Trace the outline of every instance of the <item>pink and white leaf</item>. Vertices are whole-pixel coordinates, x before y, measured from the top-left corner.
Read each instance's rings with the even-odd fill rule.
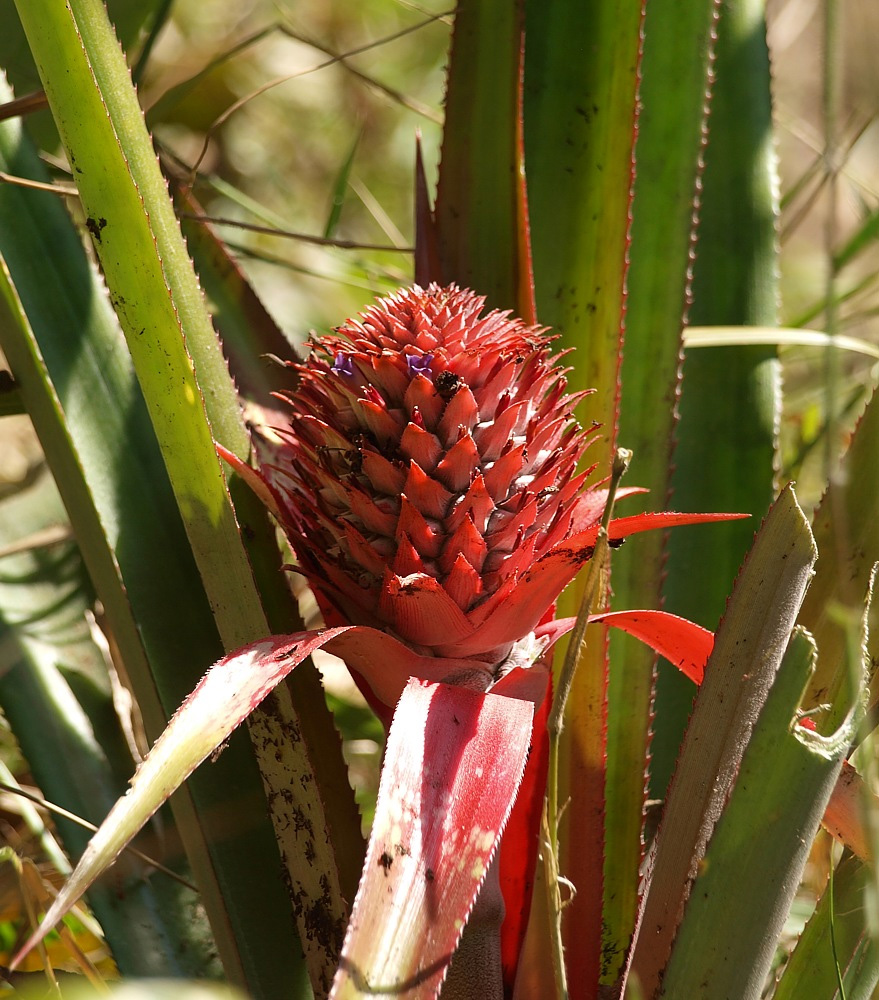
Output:
[[[429,683],[413,678],[408,684],[397,707],[388,740],[374,824],[362,876],[331,997],[338,1000],[379,993],[409,1000],[436,997],[506,825],[525,766],[531,739],[533,706],[530,702],[472,691],[460,686]]]
[[[209,670],[176,713],[138,769],[125,796],[116,803],[88,845],[76,869],[64,885],[37,931],[30,937],[13,961],[13,967],[61,920],[80,897],[111,864],[157,810],[208,755],[215,751],[279,682],[314,651],[337,641],[344,648],[346,633],[375,633],[372,629],[346,626],[263,639],[226,656]],[[405,682],[400,672],[397,690],[401,690]]]

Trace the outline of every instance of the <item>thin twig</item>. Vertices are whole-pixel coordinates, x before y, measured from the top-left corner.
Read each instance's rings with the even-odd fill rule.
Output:
[[[41,182],[0,171],[0,183],[6,183],[21,187],[48,192],[54,194],[70,197],[78,197],[79,193],[77,187]]]
[[[48,100],[44,91],[40,90],[0,105],[0,121],[22,116],[44,109],[48,107]]]
[[[295,240],[321,246],[334,247],[340,249],[345,249],[379,251],[387,251],[401,253],[414,253],[414,247],[399,247],[385,244],[363,243],[346,240],[329,239],[311,234],[282,230],[272,227],[262,226],[233,219],[207,216],[193,213],[181,213],[179,217],[200,222],[233,227],[268,235]]]
[[[0,559],[13,555],[41,549],[71,541],[74,536],[69,525],[55,525],[33,533],[24,538],[0,548]]]
[[[65,809],[21,788],[0,781],[0,791],[5,791],[24,798],[55,815],[62,817],[92,832],[97,832],[98,827],[88,821]],[[174,871],[133,846],[128,845],[123,850],[131,854],[155,869],[193,891],[198,893],[198,887]]]
[[[287,74],[269,81],[235,102],[214,120],[206,131],[203,146],[191,172],[195,175],[206,154],[211,140],[216,132],[234,114],[255,98],[280,85],[329,67],[339,64],[363,82],[403,106],[437,124],[442,124],[442,117],[426,106],[389,87],[367,74],[349,65],[348,59],[387,44],[454,13],[453,9],[429,17],[423,21],[340,54],[334,52],[326,46],[298,32],[290,26],[281,24],[273,26],[271,30],[277,30],[294,40],[316,49],[330,57],[316,65],[292,74]]]

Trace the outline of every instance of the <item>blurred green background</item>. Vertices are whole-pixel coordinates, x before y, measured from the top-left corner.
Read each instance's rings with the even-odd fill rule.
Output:
[[[413,174],[416,132],[422,136],[429,186],[434,186],[440,151],[444,70],[451,29],[451,3],[424,5],[396,0],[280,0],[143,2],[119,0],[110,7],[138,76],[141,99],[167,165],[193,192],[216,226],[291,344],[302,344],[312,329],[327,330],[383,293],[412,280]],[[838,4],[839,32],[829,65],[824,55],[824,5],[818,0],[771,0],[767,12],[775,85],[775,133],[766,139],[777,148],[783,209],[779,224],[783,325],[825,329],[828,296],[837,299],[837,330],[879,346],[879,65],[879,6],[870,0]],[[823,348],[786,347],[782,351],[785,386],[782,479],[797,478],[804,507],[814,505],[825,480],[822,433],[826,395]],[[380,735],[335,670],[333,694],[337,720],[351,738],[347,748],[355,782],[368,790],[377,780]],[[43,460],[25,416],[0,420],[0,496],[37,476]],[[38,88],[11,0],[0,0],[0,64],[7,66],[18,97]],[[842,445],[877,374],[875,360],[864,354],[846,353],[841,396],[847,407],[839,432]],[[29,116],[29,127],[42,146],[60,184],[70,179],[46,111]],[[42,856],[39,844],[31,845],[14,799],[2,799],[2,820],[22,851]],[[828,76],[839,90],[827,148],[828,119],[821,101]],[[12,747],[0,753],[26,785],[26,768]]]

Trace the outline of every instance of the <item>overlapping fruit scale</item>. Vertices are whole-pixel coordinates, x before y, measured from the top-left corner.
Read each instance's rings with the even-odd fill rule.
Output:
[[[540,574],[541,560],[598,516],[604,499],[584,486],[588,472],[575,471],[589,437],[573,419],[573,409],[584,394],[566,395],[564,371],[549,354],[550,337],[499,311],[479,317],[485,301],[468,290],[413,287],[383,300],[330,336],[315,339],[309,361],[299,366],[301,385],[287,397],[294,411],[280,462],[265,472],[281,497],[286,527],[300,563],[331,620],[382,627],[423,653],[501,662],[514,642],[532,631],[584,556],[553,559]]]

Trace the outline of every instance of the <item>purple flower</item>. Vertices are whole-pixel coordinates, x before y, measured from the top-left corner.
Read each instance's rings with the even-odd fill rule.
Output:
[[[406,355],[406,360],[410,377],[413,377],[418,374],[425,374],[430,372],[430,367],[434,359],[434,355],[429,353],[420,356],[416,355]]]
[[[336,375],[352,376],[355,374],[353,360],[351,356],[341,352],[335,354],[334,362],[332,366],[332,370]]]

